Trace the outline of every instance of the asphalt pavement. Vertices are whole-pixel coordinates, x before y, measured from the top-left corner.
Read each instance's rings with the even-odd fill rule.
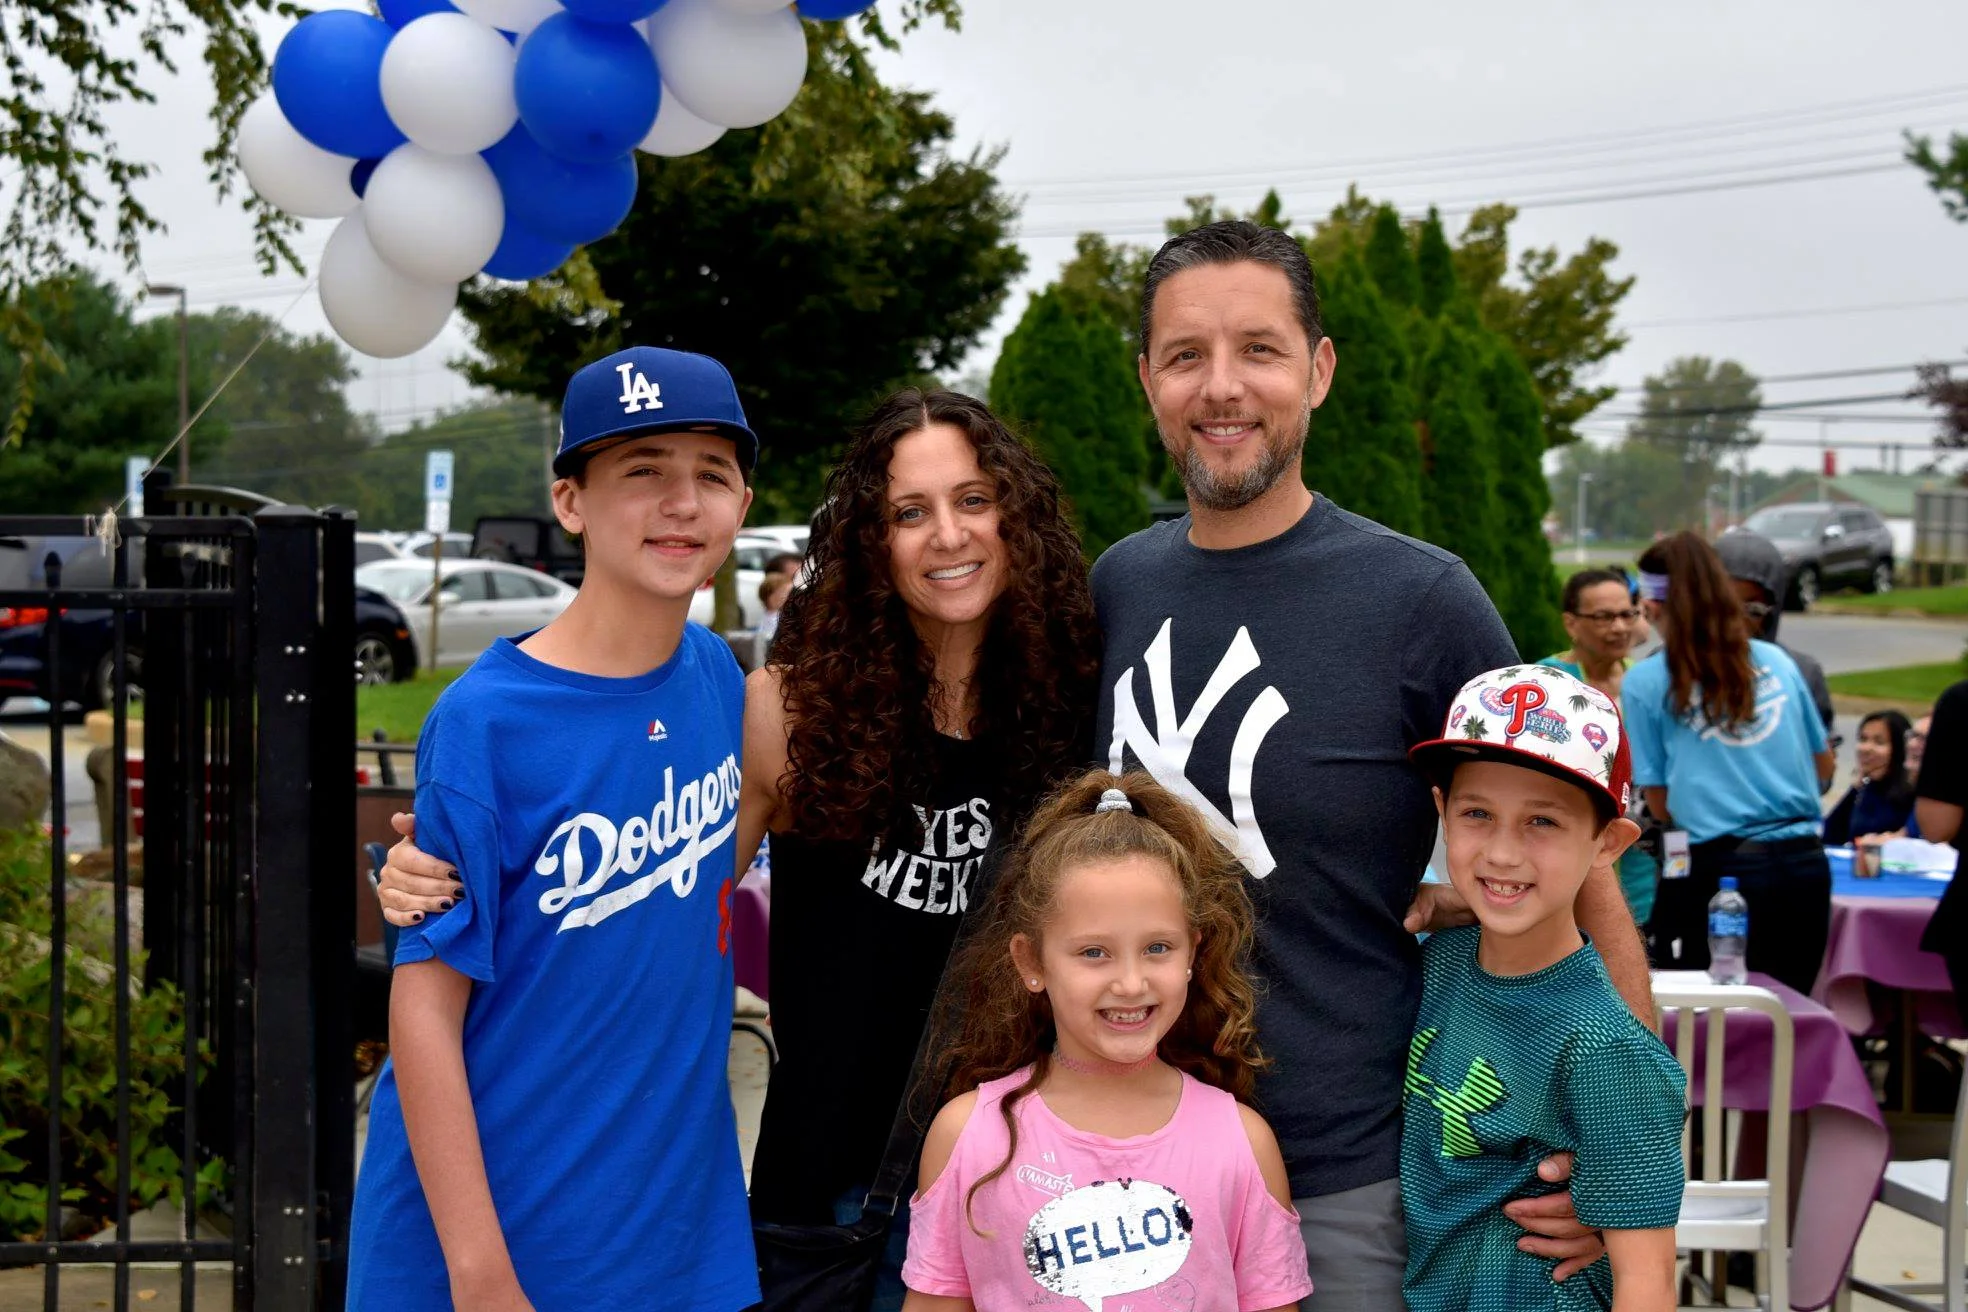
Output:
[[[1779,630],[1780,640],[1817,658],[1829,674],[1916,664],[1931,664],[1959,660],[1968,641],[1968,623],[1961,620],[1809,613],[1784,615]]]

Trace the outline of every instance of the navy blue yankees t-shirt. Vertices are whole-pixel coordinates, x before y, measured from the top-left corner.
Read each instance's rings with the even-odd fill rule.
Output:
[[[493,1201],[523,1289],[536,1309],[650,1308],[734,1312],[759,1298],[726,1066],[734,989],[729,926],[740,774],[743,679],[726,644],[693,623],[670,661],[635,679],[597,678],[546,665],[502,639],[441,696],[418,742],[418,845],[457,865],[468,894],[456,908],[402,933],[398,964],[437,958],[473,980],[462,1045]],[[450,1309],[447,1269],[408,1145],[393,1066],[386,1064],[375,1094],[352,1224],[350,1309]]]

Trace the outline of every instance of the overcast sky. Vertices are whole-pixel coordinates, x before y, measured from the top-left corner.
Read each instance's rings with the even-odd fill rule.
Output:
[[[888,79],[927,90],[956,121],[961,148],[1006,146],[999,177],[1025,201],[1021,240],[1032,268],[970,367],[985,369],[1031,292],[1053,277],[1081,229],[1152,243],[1189,193],[1247,206],[1276,184],[1295,220],[1321,217],[1355,180],[1368,195],[1417,211],[1439,203],[1449,218],[1491,199],[1521,204],[1516,241],[1571,250],[1600,235],[1622,248],[1617,269],[1638,279],[1620,314],[1633,340],[1603,371],[1606,381],[1633,385],[1678,354],[1733,357],[1764,378],[1968,358],[1968,225],[1950,223],[1916,171],[1896,163],[1900,128],[1968,130],[1968,6],[1952,0],[1857,6],[1808,0],[1610,6],[1558,3],[1335,5],[1289,0],[1261,6],[1176,0],[968,0],[963,32],[920,31],[881,66]],[[315,332],[326,322],[299,278],[259,279],[244,217],[216,206],[196,156],[209,139],[200,65],[188,51],[185,76],[152,106],[117,119],[131,152],[164,166],[145,192],[170,231],[145,243],[145,274],[190,286],[193,308],[235,301]],[[1876,464],[1882,440],[1925,444],[1932,426],[1886,419],[1921,413],[1914,404],[1841,403],[1802,411],[1843,416],[1836,424],[1763,418],[1762,466],[1813,464],[1822,434],[1843,450],[1843,467]],[[366,361],[352,400],[393,428],[466,397],[446,362],[468,348],[455,325],[433,346],[403,361]],[[1904,390],[1910,372],[1767,384],[1765,402],[1836,400]],[[318,254],[333,223],[308,224],[301,249]],[[1611,437],[1621,422],[1607,418],[1592,430]]]

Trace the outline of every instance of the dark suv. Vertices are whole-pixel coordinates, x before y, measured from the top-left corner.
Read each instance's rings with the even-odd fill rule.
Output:
[[[1870,592],[1889,592],[1893,585],[1893,545],[1888,528],[1876,512],[1860,504],[1819,502],[1770,506],[1751,515],[1743,526],[1771,540],[1782,553],[1791,573],[1785,604],[1790,609],[1808,609],[1825,590],[1855,586]]]

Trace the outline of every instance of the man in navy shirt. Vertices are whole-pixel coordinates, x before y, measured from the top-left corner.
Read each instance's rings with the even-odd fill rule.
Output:
[[[739,778],[742,676],[726,643],[686,619],[691,597],[727,555],[748,504],[757,446],[725,368],[702,355],[635,347],[582,368],[568,386],[552,501],[561,524],[584,539],[587,572],[575,601],[545,629],[492,647],[439,699],[418,742],[419,841],[455,866],[465,894],[456,909],[406,929],[399,944],[391,1010],[392,1057],[377,1088],[353,1217],[351,1309],[569,1309],[659,1307],[686,1312],[732,1312],[759,1299],[726,1065],[733,986],[729,928]]]

